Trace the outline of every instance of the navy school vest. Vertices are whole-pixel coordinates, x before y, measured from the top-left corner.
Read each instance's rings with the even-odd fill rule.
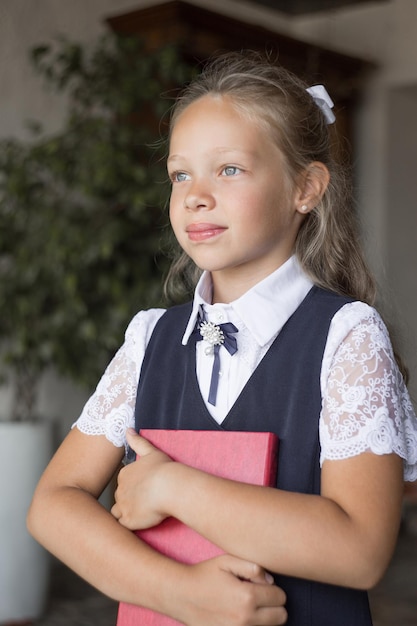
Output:
[[[136,428],[155,428],[209,430],[229,430],[275,432],[279,438],[277,488],[286,490],[311,494],[320,494],[319,437],[318,428],[321,405],[320,375],[323,355],[331,320],[336,312],[350,300],[314,286],[285,325],[252,375],[221,425],[210,415],[201,396],[195,368],[195,342],[191,339],[185,347],[180,343],[191,312],[191,304],[177,306],[167,310],[157,323],[146,350],[139,381],[135,412]],[[277,575],[275,581],[287,594],[288,626],[368,626],[372,624],[366,592]]]

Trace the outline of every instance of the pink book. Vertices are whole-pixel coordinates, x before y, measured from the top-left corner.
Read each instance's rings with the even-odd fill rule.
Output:
[[[206,431],[143,429],[139,433],[174,460],[220,477],[256,485],[275,486],[276,482],[278,439],[274,433],[230,431]],[[193,530],[174,518],[168,518],[159,525],[149,529],[136,531],[137,535],[156,550],[180,562],[191,564],[212,558],[223,553],[220,548],[203,537]],[[120,602],[118,614],[117,626],[172,626],[180,624],[178,621],[143,607]]]

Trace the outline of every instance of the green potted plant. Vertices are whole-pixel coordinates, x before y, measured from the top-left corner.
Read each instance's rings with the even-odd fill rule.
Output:
[[[159,121],[170,106],[170,99],[161,100],[160,95],[183,83],[190,71],[172,48],[145,52],[140,40],[106,35],[89,50],[63,39],[31,50],[35,66],[50,85],[68,96],[68,115],[61,131],[51,137],[33,125],[34,135],[28,143],[9,138],[0,142],[0,376],[13,392],[10,414],[0,416],[0,480],[6,503],[0,516],[0,545],[0,599],[0,621],[37,617],[43,609],[47,588],[47,558],[27,534],[24,527],[25,514],[35,485],[52,452],[50,425],[38,416],[37,392],[42,375],[51,368],[91,389],[123,338],[123,332],[134,313],[141,308],[158,305],[161,279],[167,265],[166,254],[162,249],[166,219],[160,209],[167,197],[166,176],[162,159],[155,155],[155,144],[160,137]],[[25,547],[25,555],[18,556],[18,548]]]
[[[38,165],[32,158],[30,149],[16,141],[6,139],[0,143],[0,349],[2,380],[13,389],[10,413],[2,414],[0,424],[0,491],[2,495],[2,506],[0,510],[0,551],[2,555],[0,570],[0,622],[36,616],[43,608],[47,590],[48,559],[44,551],[30,538],[25,529],[26,510],[36,483],[52,452],[51,425],[41,420],[35,421],[36,392],[37,384],[43,370],[49,365],[51,357],[49,342],[42,343],[47,333],[48,292],[56,287],[42,251],[42,241],[46,234],[44,226],[46,214],[51,208],[46,201],[48,195],[38,170]]]

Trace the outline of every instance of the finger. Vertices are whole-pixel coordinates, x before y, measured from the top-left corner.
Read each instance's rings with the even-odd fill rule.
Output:
[[[257,606],[255,620],[256,626],[265,625],[271,625],[278,626],[287,622],[287,611],[285,606],[286,598],[285,592],[280,588],[276,586],[262,585],[256,585],[256,602]]]
[[[113,505],[110,511],[113,517],[118,520],[119,519],[121,515],[117,503]]]
[[[257,626],[279,626],[283,625],[287,623],[288,615],[286,608],[283,606],[272,607],[263,607],[259,609],[256,614],[256,620]]]
[[[155,450],[155,447],[148,441],[144,438],[139,435],[133,428],[129,428],[126,432],[126,437],[128,445],[140,456],[145,456]]]
[[[222,562],[222,569],[223,569],[228,571],[238,578],[252,582],[273,584],[273,577],[257,564],[239,559],[226,554]]]
[[[256,576],[250,579],[252,583],[253,582],[256,583],[273,585],[274,583],[274,579],[272,575],[268,572],[262,570],[258,577]]]
[[[258,585],[257,588],[258,607],[266,606],[264,607],[272,606],[279,607],[284,606],[287,600],[286,594],[284,590],[276,585]]]

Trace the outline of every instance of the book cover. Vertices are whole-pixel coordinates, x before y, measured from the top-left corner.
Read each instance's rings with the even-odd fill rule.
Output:
[[[143,429],[139,433],[174,460],[220,477],[257,485],[274,486],[276,482],[278,439],[274,433],[231,431],[206,431]],[[223,554],[221,549],[178,520],[171,517],[166,519],[159,525],[149,529],[135,531],[139,537],[159,552],[183,563],[192,564]],[[177,621],[158,613],[142,607],[120,602],[118,614],[117,626],[168,626],[179,625]]]

